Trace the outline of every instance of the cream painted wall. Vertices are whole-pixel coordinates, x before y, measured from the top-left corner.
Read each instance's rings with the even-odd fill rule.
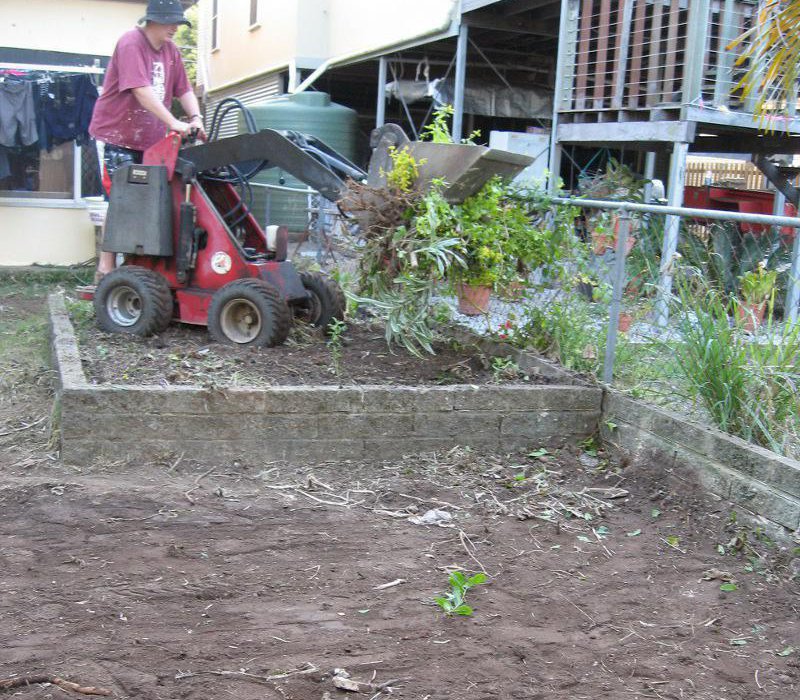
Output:
[[[94,229],[86,209],[59,209],[53,208],[4,206],[0,203],[0,266],[25,266],[34,264],[53,265],[70,265],[86,261],[94,256]]]
[[[443,30],[458,8],[458,0],[405,0],[401,3],[390,0],[330,0],[329,48],[331,57],[342,56],[362,51],[371,51],[401,43],[417,36]]]
[[[110,56],[120,35],[134,26],[144,13],[146,2],[122,2],[111,0],[1,0],[0,46],[52,51]]]
[[[134,26],[144,12],[147,2],[124,2],[117,0],[0,0],[0,46],[17,48],[110,56],[120,35]],[[85,208],[50,207],[39,202],[28,206],[12,206],[0,200],[0,266],[19,266],[35,264],[68,265],[82,262],[94,257],[94,229]]]
[[[330,55],[330,38],[329,33],[331,0],[298,0],[296,20],[298,30],[294,57],[301,59],[312,59],[312,61],[302,60],[303,67],[314,67],[314,60],[320,63]]]
[[[205,74],[209,90],[243,78],[284,68],[295,55],[298,29],[297,13],[299,0],[279,0],[272,2],[261,0],[259,4],[260,23],[258,27],[249,27],[250,0],[219,0],[220,13],[218,21],[218,50],[210,51],[211,0],[200,0],[198,11],[201,27],[202,44],[201,49],[206,62]]]
[[[212,91],[226,84],[285,68],[293,61],[306,68],[314,68],[326,60],[347,57],[360,52],[375,51],[401,43],[418,36],[443,31],[456,14],[459,4],[458,0],[403,0],[402,4],[393,0],[259,0],[260,28],[253,30],[248,28],[250,0],[219,0],[219,50],[211,52],[207,45],[212,0],[199,0],[201,53],[207,63],[208,90]]]

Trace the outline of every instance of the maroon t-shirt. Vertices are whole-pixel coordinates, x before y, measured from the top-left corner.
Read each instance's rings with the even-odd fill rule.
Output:
[[[172,41],[167,40],[159,51],[154,49],[141,29],[137,28],[124,34],[120,39],[110,60],[104,80],[102,94],[96,103],[89,131],[94,138],[118,146],[142,151],[153,145],[166,135],[167,129],[165,124],[139,104],[131,89],[152,86],[157,96],[169,110],[174,97],[180,97],[192,90],[178,49]]]

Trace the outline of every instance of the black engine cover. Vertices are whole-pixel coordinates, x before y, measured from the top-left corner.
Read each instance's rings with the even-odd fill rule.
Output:
[[[106,221],[106,227],[102,247],[103,251],[118,253],[157,256],[173,256],[173,215],[172,200],[166,166],[126,165],[114,172]]]

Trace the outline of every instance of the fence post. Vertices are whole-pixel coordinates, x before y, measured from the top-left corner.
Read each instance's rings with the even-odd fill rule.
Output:
[[[605,357],[603,371],[603,381],[607,384],[612,384],[620,312],[626,279],[625,264],[627,241],[631,227],[631,217],[625,212],[618,220],[617,242],[616,246],[612,297],[609,309],[609,316]]]
[[[789,281],[786,300],[786,308],[788,312],[789,322],[793,325],[797,323],[800,304],[800,229],[794,228],[794,240],[792,254],[792,261],[789,276]]]

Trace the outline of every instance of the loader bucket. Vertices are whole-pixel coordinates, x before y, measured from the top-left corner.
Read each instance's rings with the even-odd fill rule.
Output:
[[[419,177],[416,185],[425,191],[433,179],[440,178],[447,183],[443,193],[446,199],[452,203],[458,203],[479,191],[484,184],[494,176],[498,175],[505,179],[512,179],[535,160],[528,156],[476,145],[436,143],[415,141],[408,144],[410,151],[417,162],[425,161],[419,168]]]
[[[507,179],[512,178],[533,162],[531,157],[477,145],[438,143],[419,141],[410,141],[399,126],[391,123],[375,129],[371,135],[372,157],[369,165],[368,184],[376,189],[386,186],[386,173],[392,170],[393,164],[390,154],[392,148],[400,150],[407,147],[416,161],[421,164],[416,185],[423,192],[427,190],[434,179],[443,179],[447,184],[443,194],[450,203],[458,203],[475,193],[495,174]]]

